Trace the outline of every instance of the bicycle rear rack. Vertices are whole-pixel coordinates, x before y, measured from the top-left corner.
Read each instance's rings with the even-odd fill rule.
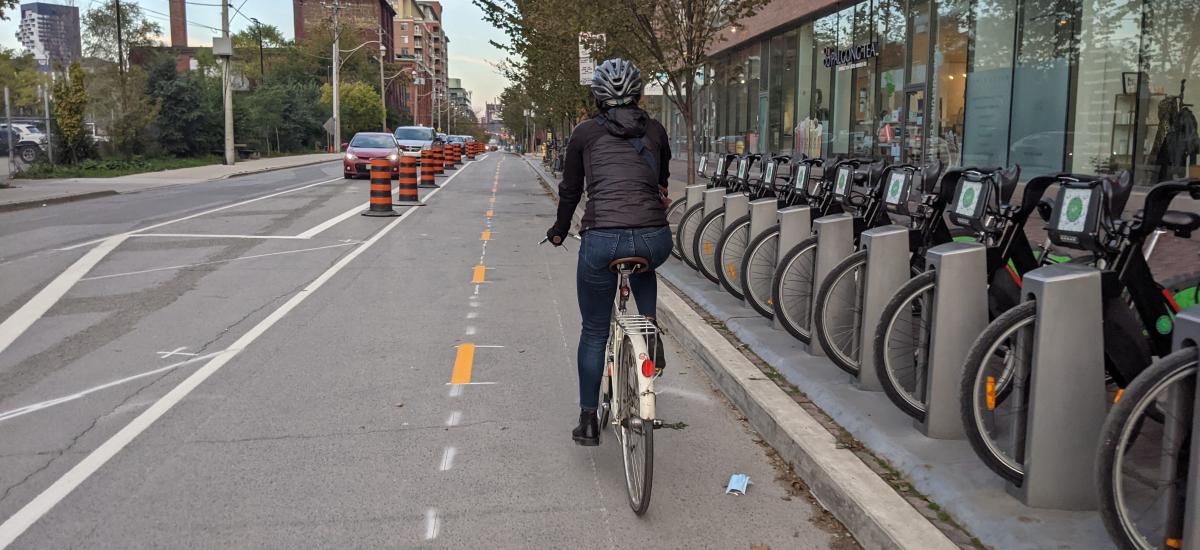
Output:
[[[618,324],[626,334],[646,336],[649,335],[656,335],[658,331],[657,327],[646,317],[642,315],[630,314],[618,315],[616,319]]]

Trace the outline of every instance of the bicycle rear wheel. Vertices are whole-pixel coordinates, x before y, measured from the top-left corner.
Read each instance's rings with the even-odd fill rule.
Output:
[[[875,368],[884,391],[897,407],[918,421],[924,421],[926,411],[925,392],[931,336],[935,272],[931,270],[923,272],[901,286],[885,306],[874,336]]]
[[[623,343],[617,368],[621,369],[620,387],[615,390],[622,392],[617,429],[624,462],[628,502],[634,513],[640,516],[646,512],[650,501],[653,475],[653,428],[651,420],[643,420],[639,415],[640,396],[638,381],[641,374],[630,337],[626,336]]]
[[[747,302],[759,313],[768,319],[772,319],[774,315],[772,292],[772,286],[775,270],[778,251],[779,231],[777,225],[755,238],[748,247],[747,252],[744,256],[741,271],[741,282]]]
[[[688,206],[685,199],[673,201],[666,211],[666,216],[672,236],[675,237],[678,233],[679,225],[685,214]],[[672,238],[673,246],[671,252],[672,256],[682,259],[682,252],[677,239]]]
[[[719,208],[705,216],[701,222],[693,240],[693,256],[696,260],[699,271],[708,279],[714,283],[720,284],[717,272],[719,268],[716,263],[716,249],[724,230],[724,208]]]
[[[740,273],[749,238],[750,217],[747,215],[733,221],[723,233],[716,250],[716,256],[718,267],[718,276],[721,286],[738,300],[744,299],[744,290]]]
[[[811,310],[815,269],[816,236],[803,241],[794,247],[782,260],[776,270],[772,285],[773,306],[775,316],[789,333],[807,345],[811,340]]]
[[[863,309],[862,294],[867,252],[863,250],[851,254],[832,269],[821,285],[814,298],[813,330],[822,349],[835,365],[851,375],[857,376],[861,365],[860,348],[862,333],[862,317]]]
[[[681,219],[674,237],[674,248],[678,248],[680,252],[680,257],[687,265],[693,269],[699,269],[698,265],[692,253],[693,250],[692,243],[695,233],[698,229],[699,225],[703,218],[703,212],[702,205],[696,205],[687,208]]]
[[[1184,521],[1186,483],[1190,461],[1200,459],[1190,455],[1192,427],[1197,386],[1196,348],[1185,348],[1164,357],[1140,374],[1128,387],[1107,417],[1103,429],[1096,470],[1100,499],[1101,516],[1110,535],[1121,549],[1153,549],[1176,546],[1171,541],[1181,541]]]

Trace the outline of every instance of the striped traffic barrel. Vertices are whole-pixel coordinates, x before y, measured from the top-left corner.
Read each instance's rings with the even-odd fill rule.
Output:
[[[419,200],[418,189],[417,155],[404,154],[400,159],[399,176],[397,183],[398,192],[396,206],[421,206],[424,204]]]
[[[438,187],[435,182],[435,174],[433,166],[434,160],[434,155],[432,149],[422,149],[420,156],[419,187],[434,188]]]
[[[453,156],[453,144],[446,144],[443,148],[443,155],[442,159],[443,163],[443,170],[450,170],[454,168]]]
[[[370,190],[369,209],[361,214],[365,216],[386,217],[397,216],[398,214],[392,207],[391,184],[391,162],[385,158],[379,158],[370,160]]]
[[[444,154],[444,145],[436,145],[432,147],[432,152],[433,156],[431,164],[432,169],[432,173],[436,176],[445,174],[443,166],[444,162],[443,158]]]

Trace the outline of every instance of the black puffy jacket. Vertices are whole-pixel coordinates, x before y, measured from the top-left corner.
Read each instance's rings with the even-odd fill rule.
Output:
[[[659,122],[650,118],[646,112],[636,108],[613,108],[576,126],[568,143],[562,181],[559,186],[560,200],[555,228],[561,232],[566,232],[583,193],[585,180],[588,199],[581,223],[582,229],[659,227],[667,225],[664,205],[661,199],[667,188],[671,155],[667,133]],[[630,138],[640,138],[647,155],[641,155]],[[657,174],[652,166],[647,154],[657,161]]]

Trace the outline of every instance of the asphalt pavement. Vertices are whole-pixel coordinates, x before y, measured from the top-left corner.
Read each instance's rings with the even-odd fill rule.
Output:
[[[386,547],[535,548],[817,548],[854,546],[775,461],[741,417],[667,336],[668,372],[659,383],[658,409],[670,429],[657,430],[653,502],[641,519],[627,508],[619,449],[609,431],[598,448],[575,447],[568,437],[577,415],[574,357],[579,320],[574,297],[575,241],[568,251],[538,245],[555,208],[527,164],[515,156],[494,152],[451,173],[440,190],[421,190],[427,207],[398,208],[398,218],[363,218],[369,184],[340,179],[340,165],[327,164],[3,214],[0,221],[0,548]],[[724,495],[725,484],[734,473],[748,474],[753,481],[746,496]]]

